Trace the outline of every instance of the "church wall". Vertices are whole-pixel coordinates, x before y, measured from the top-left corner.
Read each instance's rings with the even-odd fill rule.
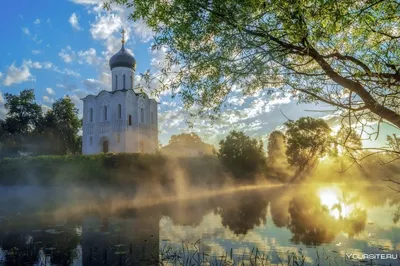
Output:
[[[133,88],[133,83],[134,73],[133,69],[128,68],[124,67],[116,67],[112,69],[112,91],[124,89],[123,77],[125,74],[125,89],[131,89]]]
[[[158,147],[158,103],[144,94],[137,94],[132,90],[123,90],[118,86],[118,90],[114,90],[116,85],[114,80],[113,85],[113,91],[102,91],[96,96],[90,95],[84,99],[82,149],[82,154],[95,154],[103,152],[103,141],[108,140],[108,151],[116,153],[124,152],[133,153],[137,152],[152,153],[156,151]],[[120,76],[124,74],[129,75],[134,72],[128,68],[114,68],[112,73]],[[93,121],[90,123],[90,108],[93,108]],[[141,109],[143,106],[144,122],[141,121]],[[121,118],[119,115],[119,103],[121,106]],[[131,117],[131,123],[129,126],[129,114]],[[132,86],[130,79],[127,85]],[[124,83],[118,81],[118,85]],[[105,113],[107,113],[107,118],[105,119]],[[104,111],[107,106],[107,112]]]

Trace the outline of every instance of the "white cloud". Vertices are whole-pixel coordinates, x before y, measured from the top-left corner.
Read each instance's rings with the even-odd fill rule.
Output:
[[[0,80],[3,76],[3,73],[1,71],[0,74]]]
[[[37,18],[34,22],[34,24],[38,25],[39,24],[41,23],[40,19]]]
[[[96,22],[92,24],[91,23],[91,27],[90,31],[94,39],[100,39],[105,40],[109,38],[113,33],[122,27],[122,22],[121,17],[115,14],[108,14],[106,15],[98,15],[96,18]]]
[[[39,50],[32,50],[32,54],[36,55],[41,54],[41,51]]]
[[[51,88],[46,88],[46,92],[50,95],[54,96],[55,95],[55,91]]]
[[[73,2],[77,4],[91,5],[103,3],[105,1],[103,0],[70,0]]]
[[[86,89],[88,91],[92,93],[98,93],[99,91],[107,89],[107,87],[100,81],[93,79],[89,79],[91,78],[87,79],[86,79],[83,81],[82,82]]]
[[[4,80],[3,81],[3,85],[6,86],[10,86],[14,84],[19,84],[26,81],[33,80],[34,78],[31,73],[28,64],[26,64],[26,62],[20,67],[16,67],[14,62],[13,64],[8,68],[6,76]]]
[[[85,62],[88,64],[92,65],[100,63],[100,58],[97,57],[96,50],[93,48],[91,48],[86,51],[80,51],[78,52],[78,56],[79,58],[78,63],[82,64]]]
[[[134,32],[137,36],[139,36],[142,42],[146,42],[150,41],[153,37],[154,33],[150,27],[142,20],[139,20],[135,22],[133,26]]]
[[[50,97],[45,95],[45,96],[42,97],[43,102],[46,103],[52,103],[55,101],[53,100],[55,99],[51,98]]]
[[[30,30],[27,28],[25,27],[21,29],[24,34],[28,36],[30,36]]]
[[[77,13],[72,13],[72,14],[69,19],[69,22],[73,28],[74,29],[79,31],[80,30],[84,30],[80,27],[78,18],[76,14]]]
[[[70,63],[75,59],[76,55],[76,54],[72,49],[70,46],[65,47],[67,48],[61,50],[59,54],[59,55],[63,60],[66,63]]]

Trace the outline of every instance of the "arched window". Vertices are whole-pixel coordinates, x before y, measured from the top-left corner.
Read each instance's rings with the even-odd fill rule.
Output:
[[[93,108],[90,108],[90,113],[89,111],[90,115],[89,113],[90,118],[90,122],[93,122]]]
[[[123,89],[126,89],[126,81],[125,77],[126,77],[124,73],[123,78]]]
[[[141,108],[140,111],[141,118],[141,122],[144,123],[144,108]]]
[[[108,120],[107,119],[107,106],[104,106],[104,121]]]
[[[117,91],[118,87],[118,77],[119,76],[115,75],[115,88]]]
[[[118,104],[118,119],[121,119],[122,117],[122,108],[121,104]]]
[[[92,136],[91,138],[90,136],[89,143],[90,141],[90,146],[92,146],[93,142]]]
[[[128,117],[128,125],[131,126],[132,124],[132,117],[130,114]]]

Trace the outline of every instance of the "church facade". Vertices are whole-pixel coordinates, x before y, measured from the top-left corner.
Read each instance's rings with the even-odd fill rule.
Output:
[[[134,74],[136,67],[136,60],[124,47],[125,42],[123,36],[121,50],[110,58],[109,62],[112,78],[111,91],[102,90],[98,95],[88,95],[83,99],[83,121],[82,154],[94,154],[111,152],[116,153],[154,153],[158,147],[158,104],[156,100],[150,98],[146,93],[134,91],[133,87],[134,83]]]

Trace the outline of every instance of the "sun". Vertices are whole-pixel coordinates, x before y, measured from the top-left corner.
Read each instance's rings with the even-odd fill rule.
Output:
[[[342,194],[341,190],[337,187],[325,187],[318,190],[318,196],[322,205],[326,206],[329,210],[329,214],[336,219],[344,218],[349,216],[351,212],[354,207],[347,204],[341,196]]]

